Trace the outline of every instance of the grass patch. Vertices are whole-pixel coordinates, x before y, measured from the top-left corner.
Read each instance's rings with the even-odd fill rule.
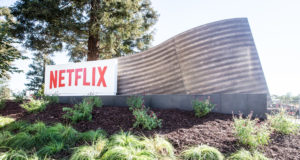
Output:
[[[175,159],[174,148],[172,145],[172,144],[162,137],[158,135],[157,134],[154,138],[150,138],[144,137],[142,142],[145,147],[146,148],[154,153],[158,158],[159,159]]]
[[[0,116],[0,128],[1,128],[15,121],[15,119],[13,118]]]
[[[192,147],[182,152],[181,156],[183,160],[223,160],[224,158],[224,157],[221,152],[219,152],[216,148],[205,145],[200,145],[202,146]]]
[[[261,153],[257,151],[255,151],[252,153],[244,149],[240,149],[242,150],[239,150],[232,154],[226,159],[229,160],[268,160],[268,158],[266,157]]]

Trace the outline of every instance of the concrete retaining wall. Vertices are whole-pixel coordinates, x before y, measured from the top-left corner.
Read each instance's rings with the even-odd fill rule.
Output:
[[[174,109],[189,110],[193,110],[191,102],[195,99],[205,99],[209,96],[212,103],[216,105],[213,111],[217,113],[230,114],[237,114],[242,113],[247,116],[251,111],[255,117],[259,117],[264,118],[267,111],[267,94],[212,94],[210,95],[145,95],[144,97],[145,105],[149,107],[165,109]],[[104,105],[109,106],[122,106],[127,107],[126,101],[129,96],[121,95],[117,96],[100,96],[102,100]],[[70,103],[72,104],[80,102],[85,96],[65,96],[63,97],[59,97],[61,103]]]

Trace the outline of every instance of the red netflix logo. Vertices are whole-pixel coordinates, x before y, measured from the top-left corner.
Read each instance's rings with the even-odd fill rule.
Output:
[[[77,86],[78,86],[79,82],[79,79],[82,79],[82,85],[85,86],[96,86],[101,87],[99,86],[107,87],[104,77],[105,73],[107,69],[107,66],[102,67],[104,68],[98,67],[92,67],[92,74],[91,81],[87,81],[87,68],[64,69],[58,70],[54,70],[49,72],[50,74],[50,80],[49,87],[50,89],[59,87],[57,88],[65,87],[66,85],[71,86],[74,84],[71,82],[75,81],[74,85]],[[67,73],[68,77],[67,84],[63,83],[63,80],[65,80],[65,76]],[[97,73],[99,78],[96,84],[96,75]]]

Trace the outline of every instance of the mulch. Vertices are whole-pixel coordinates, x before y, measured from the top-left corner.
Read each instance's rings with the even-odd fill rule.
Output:
[[[76,124],[71,124],[76,130],[83,131],[101,129],[105,130],[110,135],[121,131],[128,131],[140,135],[151,136],[157,134],[164,135],[174,146],[177,154],[189,147],[201,144],[206,144],[217,148],[226,155],[229,155],[244,146],[238,144],[237,140],[234,136],[233,129],[233,122],[232,115],[221,114],[215,113],[211,113],[202,118],[195,117],[193,112],[173,109],[152,109],[162,121],[162,128],[156,129],[149,131],[138,128],[133,128],[134,118],[128,107],[121,107],[105,106],[101,108],[94,107],[92,121],[82,121]],[[63,113],[62,108],[65,107],[73,107],[69,104],[59,104],[47,106],[45,111],[35,114],[28,114],[19,104],[12,102],[7,102],[6,107],[2,110],[0,110],[0,115],[13,117],[19,120],[26,120],[31,122],[42,121],[48,124],[60,123],[69,124],[69,122],[62,118]],[[270,144],[260,149],[268,158],[276,160],[296,160],[300,159],[300,134],[294,135],[290,135],[272,134]]]

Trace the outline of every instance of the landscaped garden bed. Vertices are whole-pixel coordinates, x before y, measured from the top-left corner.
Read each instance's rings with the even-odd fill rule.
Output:
[[[161,121],[161,128],[158,127],[152,130],[142,129],[142,127],[133,127],[135,120],[131,110],[127,107],[116,107],[112,106],[94,107],[92,110],[92,120],[83,120],[73,123],[62,116],[67,113],[62,109],[65,107],[73,107],[73,105],[67,104],[50,104],[42,111],[35,113],[30,113],[21,107],[20,103],[10,102],[6,102],[5,108],[0,111],[0,115],[4,117],[9,117],[13,118],[17,121],[26,121],[30,123],[43,122],[47,125],[51,126],[58,123],[69,124],[75,129],[80,132],[84,132],[92,130],[104,130],[107,134],[107,138],[120,132],[121,131],[140,136],[153,137],[158,134],[165,138],[173,145],[175,154],[179,159],[182,152],[190,147],[201,145],[207,145],[216,148],[226,157],[239,150],[242,148],[249,149],[251,148],[241,144],[240,144],[234,133],[234,125],[233,116],[229,115],[214,113],[210,113],[202,117],[196,117],[194,111],[186,111],[171,109],[151,109]],[[269,144],[263,146],[259,146],[258,150],[270,159],[281,159],[285,160],[292,159],[300,159],[300,136],[299,131],[295,134],[286,135],[275,132],[271,132],[270,137]],[[60,152],[51,158],[59,159],[70,157],[75,147],[70,147],[71,152]],[[76,142],[75,146],[85,145],[85,143],[80,141],[80,139]],[[256,125],[261,125],[265,121],[261,121]],[[8,123],[6,127],[10,125]]]

